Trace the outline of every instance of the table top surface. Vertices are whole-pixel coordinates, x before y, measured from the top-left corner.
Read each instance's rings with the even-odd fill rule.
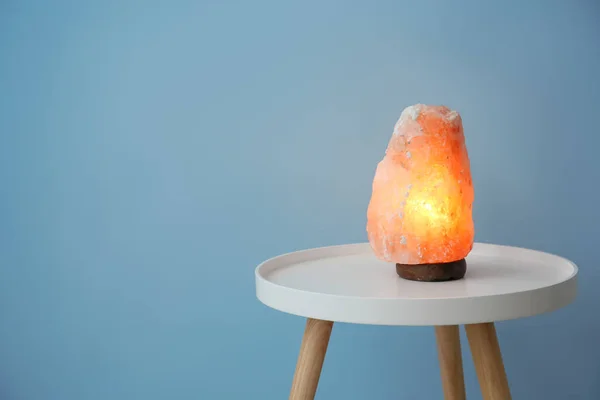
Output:
[[[381,261],[375,257],[368,243],[362,243],[305,250],[274,257],[258,266],[255,273],[257,296],[267,306],[296,315],[313,318],[343,322],[385,325],[448,325],[490,322],[525,317],[551,311],[566,305],[575,298],[577,267],[571,261],[555,255],[522,248],[476,243],[467,258],[467,272],[464,279],[447,282],[413,282],[397,277],[394,264]]]

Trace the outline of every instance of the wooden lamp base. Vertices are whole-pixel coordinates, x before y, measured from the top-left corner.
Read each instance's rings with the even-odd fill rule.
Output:
[[[436,282],[457,280],[463,278],[466,272],[467,265],[465,259],[455,261],[446,263],[424,264],[418,264],[412,265],[396,263],[396,271],[399,276],[404,279],[416,281],[431,282]]]

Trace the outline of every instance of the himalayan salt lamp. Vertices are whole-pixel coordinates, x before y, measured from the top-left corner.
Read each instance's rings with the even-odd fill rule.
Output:
[[[395,127],[384,157],[377,167],[373,183],[372,194],[367,213],[367,231],[370,244],[376,256],[384,261],[396,263],[396,271],[400,277],[411,280],[426,281],[443,281],[461,279],[467,270],[465,258],[472,248],[474,236],[474,227],[472,219],[472,203],[474,199],[468,154],[465,144],[461,117],[458,113],[446,107],[417,104],[404,109]]]

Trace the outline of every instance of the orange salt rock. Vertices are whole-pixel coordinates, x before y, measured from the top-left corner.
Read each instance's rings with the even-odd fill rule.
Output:
[[[403,264],[423,264],[452,262],[465,258],[472,248],[474,236],[474,227],[472,217],[472,205],[474,198],[468,154],[465,144],[461,116],[445,106],[433,106],[418,104],[404,109],[395,127],[383,160],[378,164],[373,183],[373,190],[367,213],[367,231],[370,244],[377,257],[385,261]]]

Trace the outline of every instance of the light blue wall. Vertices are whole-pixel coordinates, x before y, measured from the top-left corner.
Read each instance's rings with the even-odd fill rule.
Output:
[[[599,227],[600,71],[600,7],[596,1],[474,1],[451,5],[445,1],[232,2],[38,1],[2,0],[0,4],[0,396],[1,400],[282,399],[287,397],[304,321],[263,307],[254,297],[253,269],[257,263],[276,254],[309,247],[366,240],[364,226],[372,176],[402,108],[415,102],[445,104],[462,112],[475,185],[477,240],[530,247],[568,256],[580,265],[580,294],[576,304],[553,314],[497,325],[514,399],[600,399]],[[321,399],[441,399],[432,329],[339,325],[335,327],[319,391]],[[469,399],[480,398],[469,353],[464,349]]]

